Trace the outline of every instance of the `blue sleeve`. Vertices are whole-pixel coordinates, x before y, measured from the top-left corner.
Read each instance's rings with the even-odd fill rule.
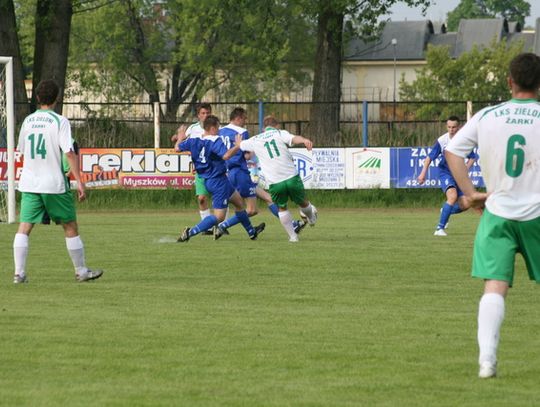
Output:
[[[474,160],[478,158],[478,154],[475,153],[475,151],[472,151],[467,157],[468,159],[472,159]]]
[[[187,138],[189,139],[187,139],[179,144],[177,152],[178,151],[189,151],[190,149],[191,143],[191,139]]]
[[[428,156],[433,162],[441,153],[441,148],[440,144],[437,140],[432,147],[430,152],[428,155]]]
[[[248,131],[245,131],[242,135],[242,139],[245,140],[249,139],[249,135]]]

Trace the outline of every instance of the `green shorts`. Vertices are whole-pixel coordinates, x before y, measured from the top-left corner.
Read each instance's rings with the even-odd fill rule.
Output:
[[[205,180],[202,178],[196,173],[195,172],[195,177],[194,181],[195,187],[195,192],[197,196],[202,195],[209,195],[209,193],[205,185]]]
[[[44,194],[23,192],[21,201],[20,222],[36,224],[41,222],[46,210],[53,222],[60,223],[66,223],[76,221],[76,214],[73,194],[69,190],[62,194]]]
[[[511,287],[514,276],[515,255],[519,252],[524,258],[530,279],[540,283],[540,217],[527,221],[521,221],[509,220],[492,214],[485,209],[477,230],[474,245],[472,276],[478,278],[507,281]]]
[[[299,205],[305,202],[305,191],[303,183],[299,175],[296,176],[281,182],[269,185],[269,191],[273,202],[281,208],[287,208],[289,197],[294,202]]]

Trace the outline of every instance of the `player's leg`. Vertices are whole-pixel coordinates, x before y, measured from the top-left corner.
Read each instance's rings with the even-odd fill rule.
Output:
[[[513,281],[515,255],[519,248],[514,225],[509,221],[491,214],[486,210],[483,214],[478,227],[474,243],[473,266],[472,276],[485,279],[484,293],[479,303],[478,316],[478,329],[477,336],[479,348],[479,378],[495,377],[496,373],[497,353],[501,326],[504,318],[505,308],[505,296]]]
[[[434,235],[439,236],[446,236],[446,232],[444,230],[447,224],[452,213],[456,213],[454,206],[457,202],[458,198],[458,194],[456,186],[451,183],[451,177],[447,177],[441,176],[441,182],[443,185],[446,198],[446,201],[441,208],[439,222],[437,225]]]
[[[29,236],[35,224],[41,222],[45,210],[45,206],[40,194],[28,193],[23,192],[21,198],[20,223],[13,242],[13,253],[15,270],[13,283],[23,283],[28,281],[26,273],[26,263],[29,247]]]
[[[265,228],[265,224],[264,222],[255,227],[252,225],[248,215],[245,209],[244,201],[238,192],[235,189],[229,199],[233,205],[235,209],[235,216],[242,225],[248,234],[251,240],[255,240],[258,236]],[[216,234],[215,236],[216,240],[218,237]]]
[[[298,242],[298,235],[295,230],[293,223],[293,219],[292,215],[288,209],[289,194],[288,189],[287,180],[282,182],[270,185],[269,190],[273,201],[279,208],[279,218],[282,225],[289,237],[289,242]]]
[[[83,242],[79,234],[76,218],[76,213],[75,204],[71,192],[68,191],[62,194],[51,194],[43,197],[46,209],[51,219],[56,223],[62,224],[64,232],[67,251],[74,267],[76,280],[80,282],[92,280],[101,277],[103,270],[90,270],[86,265],[84,246]]]
[[[195,192],[197,199],[197,203],[199,208],[199,212],[201,220],[203,220],[212,214],[209,208],[209,193],[207,187],[206,189],[205,180],[196,173],[194,181],[195,187]],[[210,230],[202,232],[204,234],[213,234]]]
[[[228,175],[228,179],[233,187],[245,201],[245,208],[248,216],[250,217],[257,214],[257,207],[255,190],[256,186],[250,179],[249,172],[238,169],[232,169]],[[218,226],[220,230],[217,238],[221,237],[222,233],[220,232],[225,232],[228,228],[232,227],[240,223],[240,218],[235,214],[219,224]],[[242,211],[244,208],[244,203],[242,202]]]
[[[318,215],[316,207],[306,198],[305,189],[301,179],[298,175],[288,180],[288,189],[291,200],[300,206],[300,212],[302,219],[306,222],[311,226],[314,226],[317,220]]]
[[[275,216],[279,218],[279,207],[273,202],[270,194],[262,188],[257,186],[256,193],[257,197],[263,200],[267,203],[269,211]],[[300,233],[301,230],[305,227],[306,223],[304,220],[294,220],[293,218],[293,223],[296,233]],[[249,208],[248,211],[249,213]]]

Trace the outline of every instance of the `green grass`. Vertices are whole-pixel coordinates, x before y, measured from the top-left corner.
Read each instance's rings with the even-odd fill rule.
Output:
[[[238,226],[217,243],[201,235],[184,244],[172,243],[180,229],[197,221],[196,211],[151,211],[126,213],[82,212],[79,219],[89,265],[106,269],[103,279],[85,284],[76,284],[59,226],[40,226],[33,232],[28,263],[29,285],[12,285],[12,241],[16,225],[0,225],[0,406],[446,406],[537,406],[540,349],[535,345],[540,334],[540,323],[537,317],[537,287],[528,281],[521,258],[517,263],[516,284],[508,299],[500,349],[499,378],[489,381],[477,380],[476,310],[483,283],[469,277],[472,240],[478,217],[471,212],[452,217],[447,239],[431,236],[438,217],[438,208],[427,209],[320,209],[318,226],[304,231],[298,244],[289,244],[279,222],[265,213],[257,217],[269,225],[258,241],[250,242]]]

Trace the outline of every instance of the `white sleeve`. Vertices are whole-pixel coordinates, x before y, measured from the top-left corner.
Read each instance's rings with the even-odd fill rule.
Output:
[[[23,125],[20,130],[19,135],[17,149],[21,154],[24,154],[25,142],[23,132],[24,134],[24,122]]]
[[[245,140],[241,141],[240,145],[240,149],[243,151],[254,151],[254,144],[252,140],[248,139],[249,140]]]
[[[289,146],[292,146],[293,143],[292,142],[294,135],[285,130],[280,130],[279,133],[279,138],[285,143]]]
[[[61,150],[65,153],[73,150],[73,142],[71,134],[71,129],[69,121],[65,118],[62,118],[60,126],[59,137],[59,143]]]
[[[473,149],[478,146],[478,122],[485,112],[481,110],[472,117],[456,134],[449,142],[445,150],[464,158],[468,156]]]

